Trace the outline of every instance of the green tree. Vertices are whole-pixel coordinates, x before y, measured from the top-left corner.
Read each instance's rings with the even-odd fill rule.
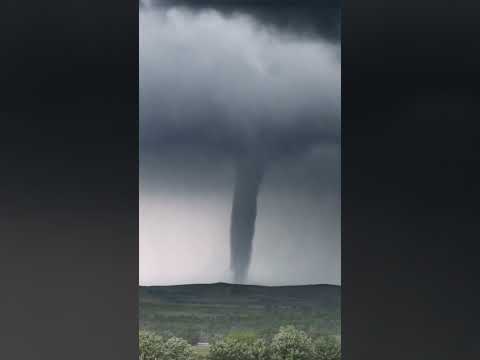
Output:
[[[341,360],[341,345],[339,341],[335,337],[331,336],[324,336],[315,341],[314,348],[315,360]]]
[[[195,356],[194,357],[194,352],[192,347],[186,340],[175,337],[172,337],[166,341],[163,345],[162,350],[162,355],[163,357],[158,360],[193,360]]]
[[[186,341],[176,337],[172,337],[165,341],[162,337],[150,332],[140,331],[139,336],[139,360],[195,360],[195,355],[192,346]]]
[[[163,342],[163,338],[159,336],[149,332],[144,331],[140,331],[139,336],[139,360],[157,360],[161,359],[162,354]]]
[[[270,353],[268,344],[263,340],[256,337],[254,333],[248,332],[240,332],[238,333],[233,333],[229,335],[222,340],[216,341],[210,346],[209,355],[209,360],[270,360]]]
[[[293,326],[288,326],[284,327],[281,327],[278,333],[274,336],[271,345],[272,360],[313,360],[314,353],[312,339],[303,331],[297,329]]]

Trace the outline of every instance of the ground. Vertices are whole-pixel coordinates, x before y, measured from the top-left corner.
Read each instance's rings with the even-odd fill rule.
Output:
[[[139,312],[140,329],[151,330],[167,336],[172,335],[184,338],[194,344],[200,341],[206,341],[232,332],[245,331],[252,332],[259,336],[268,338],[278,331],[279,326],[293,325],[306,331],[312,336],[329,334],[340,335],[340,286],[322,285],[272,287],[237,285],[218,283],[216,284],[172,286],[156,287],[140,287]],[[197,348],[199,352],[208,351],[204,348]]]

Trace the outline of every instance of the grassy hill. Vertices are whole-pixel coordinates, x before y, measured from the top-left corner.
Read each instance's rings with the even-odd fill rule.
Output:
[[[139,325],[141,329],[151,330],[161,334],[180,336],[194,343],[200,339],[206,340],[216,335],[223,335],[237,331],[249,331],[268,338],[282,325],[293,325],[313,335],[340,334],[340,296],[341,290],[339,286],[325,285],[287,286],[273,287],[217,283],[215,284],[204,284],[169,286],[139,287]]]

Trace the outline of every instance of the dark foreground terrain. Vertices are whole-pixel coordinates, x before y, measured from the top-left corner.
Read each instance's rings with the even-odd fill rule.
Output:
[[[314,336],[330,334],[335,335],[340,334],[340,287],[331,285],[316,285],[271,287],[218,283],[210,284],[145,287],[139,288],[139,325],[141,330],[150,330],[163,335],[172,335],[184,338],[193,343],[200,341],[207,341],[216,335],[221,336],[234,332],[248,331],[265,338],[271,337],[281,326],[292,325]]]

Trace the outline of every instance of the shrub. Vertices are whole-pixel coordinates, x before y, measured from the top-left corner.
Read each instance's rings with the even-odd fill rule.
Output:
[[[172,337],[165,341],[162,337],[149,332],[140,331],[139,336],[139,360],[194,360],[195,358],[194,352],[192,346],[186,341],[180,338]]]
[[[268,344],[263,340],[256,338],[255,334],[251,333],[235,333],[229,335],[222,340],[214,342],[210,347],[209,356],[209,360],[270,360]]]
[[[140,360],[197,360],[201,359],[216,360],[341,360],[341,344],[334,336],[323,336],[314,341],[303,331],[297,329],[293,326],[280,327],[279,332],[274,335],[270,343],[263,339],[259,339],[254,332],[241,332],[231,333],[222,339],[218,338],[212,341],[207,354],[195,353],[194,348],[185,340],[175,337],[166,338],[149,332],[139,331]]]
[[[272,360],[312,360],[314,355],[313,350],[313,346],[311,338],[304,332],[299,330],[292,326],[281,327],[279,332],[274,337],[271,344]]]
[[[185,340],[176,337],[172,337],[167,340],[164,344],[162,348],[162,356],[161,360],[194,360],[194,354],[192,346]]]
[[[271,360],[271,353],[269,344],[264,340],[262,339],[258,339],[260,340],[257,340],[252,344],[253,348],[253,355],[255,360]]]
[[[158,360],[162,358],[163,339],[159,336],[149,332],[144,331],[140,331],[139,336],[139,360]]]
[[[326,336],[318,339],[314,344],[314,348],[315,360],[341,360],[341,347],[340,343],[337,339],[332,336]]]

